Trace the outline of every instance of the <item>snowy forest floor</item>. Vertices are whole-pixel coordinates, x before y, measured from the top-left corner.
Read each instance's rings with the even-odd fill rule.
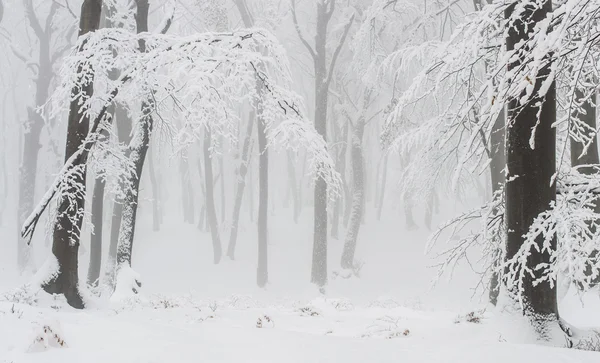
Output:
[[[459,266],[451,281],[442,280],[433,289],[431,282],[436,273],[431,256],[423,255],[428,230],[406,231],[397,225],[402,216],[394,212],[381,222],[368,219],[362,230],[356,255],[364,264],[359,277],[342,278],[338,266],[343,240],[332,239],[329,254],[330,281],[323,294],[309,283],[312,227],[308,210],[298,225],[291,223],[289,216],[271,216],[269,243],[269,284],[265,290],[255,287],[256,263],[255,228],[242,226],[235,262],[225,258],[219,265],[212,264],[212,251],[209,234],[169,218],[158,233],[141,227],[136,239],[133,267],[142,276],[143,286],[139,296],[121,301],[97,299],[86,310],[78,311],[70,308],[61,300],[39,292],[33,300],[19,288],[32,277],[16,275],[13,261],[15,243],[5,243],[14,232],[0,227],[1,252],[0,257],[0,363],[42,362],[46,363],[113,362],[122,363],[237,362],[425,362],[557,363],[562,362],[600,362],[600,353],[546,347],[524,343],[527,328],[500,311],[485,310],[486,304],[472,290],[479,278],[466,266]],[[600,327],[600,298],[595,290],[582,300],[572,292],[561,301],[561,315],[571,323],[580,328]],[[36,241],[36,265],[40,267],[50,250],[41,238]],[[89,247],[83,241],[81,252],[81,276],[86,276]],[[143,226],[151,225],[148,215],[142,214]]]

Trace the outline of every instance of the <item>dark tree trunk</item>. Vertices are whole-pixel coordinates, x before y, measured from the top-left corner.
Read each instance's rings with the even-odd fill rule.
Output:
[[[508,121],[506,155],[507,160],[506,193],[506,258],[509,259],[516,255],[524,242],[523,237],[528,231],[534,220],[540,213],[547,210],[556,197],[556,184],[550,182],[556,171],[555,149],[556,145],[556,133],[552,125],[556,119],[556,91],[554,82],[548,90],[545,99],[534,96],[526,105],[521,105],[518,98],[510,100],[507,111]],[[550,339],[547,335],[552,324],[557,322],[558,316],[556,289],[548,283],[533,284],[534,277],[525,274],[522,294],[524,314],[529,318],[541,339]],[[540,8],[527,5],[520,19],[528,19],[516,23],[508,32],[507,47],[511,51],[517,43],[529,39],[536,23],[542,21],[552,9],[551,1],[546,1]],[[534,270],[539,264],[551,264],[549,253],[533,251],[527,260],[528,267]],[[545,79],[551,73],[548,65],[539,71],[533,95],[536,95]],[[516,60],[508,67],[512,69],[522,66],[522,61]],[[534,148],[530,147],[531,131],[535,128]],[[506,12],[506,17],[510,18],[515,5],[511,5]],[[539,250],[544,242],[544,236],[539,236],[537,242]],[[556,249],[556,238],[550,241],[550,249]]]
[[[45,291],[52,294],[63,294],[70,305],[76,308],[83,308],[84,304],[79,292],[78,263],[78,253],[80,237],[80,233],[85,205],[86,160],[81,157],[73,163],[77,171],[72,180],[73,187],[68,188],[67,193],[72,193],[73,199],[62,197],[60,202],[54,227],[52,251],[58,262],[58,273],[43,285]],[[71,102],[69,113],[65,157],[66,162],[79,148],[88,134],[89,124],[89,119],[84,116],[78,97]],[[82,5],[81,12],[79,36],[83,36],[89,32],[97,30],[99,26],[102,4],[102,0],[85,0]],[[83,93],[89,96],[93,93],[93,86],[91,82],[83,89]],[[74,89],[71,96],[75,97],[78,93],[78,89]]]
[[[503,110],[497,118],[493,127],[490,142],[491,161],[490,164],[490,172],[492,187],[492,191],[494,195],[504,187],[505,177],[503,171],[506,165],[505,144],[505,115]],[[501,259],[500,253],[498,253],[495,258],[494,270],[490,279],[489,296],[489,300],[491,304],[496,305],[498,299],[500,284],[498,272],[496,270]]]
[[[364,132],[364,119],[361,118],[353,128],[351,147],[352,177],[353,185],[352,210],[350,220],[350,224],[347,233],[341,260],[341,267],[345,269],[352,269],[354,266],[354,258],[358,235],[361,224],[365,202],[364,193],[364,162],[362,144],[362,140]]]
[[[153,102],[150,98],[142,103],[142,117],[140,121],[139,135],[132,139],[133,145],[130,143],[130,152],[129,156],[135,168],[135,177],[130,180],[130,188],[126,188],[117,252],[117,269],[124,264],[131,266],[132,255],[139,194],[139,187],[141,180],[145,158],[149,147],[153,126],[152,114],[154,106]],[[149,4],[148,0],[136,0],[137,5],[136,24],[138,33],[148,32],[148,20]],[[139,40],[139,46],[140,52],[146,52],[146,45],[144,40]]]
[[[236,175],[236,192],[233,212],[231,229],[230,234],[230,238],[228,246],[227,256],[234,261],[235,257],[235,251],[237,240],[240,214],[246,180],[246,176],[248,169],[248,164],[250,157],[250,144],[254,122],[254,112],[252,112],[249,118],[246,131],[246,135],[243,142],[241,158],[239,164]]]
[[[582,106],[584,113],[576,113],[574,116],[587,125],[586,135],[593,140],[587,150],[584,150],[584,145],[571,139],[570,143],[571,155],[571,167],[582,166],[577,169],[580,173],[588,175],[595,175],[597,172],[594,167],[584,167],[583,165],[600,165],[598,150],[598,143],[596,115],[596,96],[592,100],[585,101]],[[588,276],[592,275],[593,271],[592,265],[588,264],[584,273]],[[600,213],[600,200],[596,199],[594,209],[596,213]],[[590,254],[590,260],[595,261],[598,257],[598,251],[596,250]],[[580,90],[576,90],[576,99],[582,99],[585,95]],[[597,285],[600,281],[600,275],[592,281],[592,285]],[[594,228],[592,223],[592,228]]]
[[[209,126],[205,128],[203,150],[204,164],[205,186],[205,200],[207,217],[212,239],[214,256],[213,260],[216,265],[220,262],[222,254],[222,248],[219,234],[219,230],[214,201],[214,185],[212,163],[210,152],[211,140],[211,132]]]

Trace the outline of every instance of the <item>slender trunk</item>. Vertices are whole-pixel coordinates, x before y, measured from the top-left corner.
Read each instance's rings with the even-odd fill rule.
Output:
[[[254,122],[254,112],[252,112],[249,118],[246,131],[246,135],[243,142],[241,158],[236,174],[237,178],[236,189],[230,236],[227,253],[228,257],[233,260],[235,259],[235,251],[238,233],[239,221],[240,214],[243,197],[246,181],[246,176],[248,169],[248,164],[250,156],[250,144]]]
[[[315,183],[314,198],[314,239],[312,261],[311,282],[319,286],[324,286],[327,282],[327,222],[328,218],[327,211],[327,184],[323,178],[318,178]],[[317,120],[316,129],[323,138],[326,139],[326,116],[324,113],[326,109],[324,104],[322,92],[317,93],[318,106],[316,112],[315,119]]]
[[[254,202],[255,204],[254,191],[254,180],[252,174],[252,168],[248,168],[248,191],[247,195],[248,199],[248,204],[249,216],[250,222],[254,222],[254,213],[255,209]]]
[[[152,191],[153,218],[153,231],[159,231],[161,223],[160,193],[160,187],[157,180],[153,154],[152,150],[150,150],[148,155],[149,169],[150,179]]]
[[[225,184],[224,161],[224,154],[223,151],[219,157],[220,186],[221,198],[221,223],[225,223],[226,207],[226,195]],[[225,147],[223,143],[224,139],[221,135],[220,140],[222,151]]]
[[[292,197],[293,203],[293,217],[294,223],[298,224],[298,221],[301,209],[301,201],[299,191],[300,186],[298,184],[296,173],[295,165],[293,157],[292,151],[288,150],[287,153],[287,166],[289,186],[290,193]]]
[[[349,227],[347,233],[341,260],[341,267],[347,269],[352,269],[354,266],[354,258],[358,235],[361,224],[365,202],[364,193],[364,171],[363,167],[364,163],[362,144],[362,140],[364,132],[364,119],[359,119],[353,129],[351,148],[351,153],[353,188],[352,211]]]
[[[79,291],[78,264],[78,254],[80,238],[80,232],[84,214],[85,198],[86,160],[80,156],[74,163],[74,174],[71,180],[71,185],[66,191],[72,198],[62,197],[60,201],[57,216],[54,227],[52,251],[58,263],[58,273],[45,283],[43,287],[46,292],[53,294],[63,294],[70,305],[76,308],[83,308],[84,304]],[[88,134],[89,124],[89,118],[84,115],[78,95],[80,91],[75,88],[72,92],[73,99],[70,105],[65,153],[65,163],[79,148]],[[81,8],[81,15],[79,37],[98,29],[102,5],[100,0],[85,0]],[[90,96],[93,92],[92,80],[82,90],[85,95]]]
[[[204,179],[204,175],[202,167],[202,161],[199,157],[197,160],[197,165],[201,182],[200,184],[202,205],[201,205],[198,225],[198,229],[205,231],[209,228],[208,225],[206,215],[206,190],[203,179]]]
[[[340,150],[338,154],[337,160],[338,170],[345,184],[347,143],[346,142],[348,135],[348,124],[346,123],[343,128],[341,132],[341,136],[343,137]],[[341,195],[336,198],[334,208],[332,219],[331,236],[333,238],[338,239],[338,235],[343,198]]]
[[[506,191],[506,258],[510,259],[517,254],[524,242],[523,237],[528,231],[534,220],[539,214],[547,210],[556,197],[556,184],[551,181],[556,171],[556,160],[555,156],[556,140],[555,130],[552,126],[556,119],[556,92],[555,83],[551,84],[544,98],[535,96],[523,106],[517,97],[509,101],[507,112],[509,127],[507,131],[506,156],[507,160]],[[558,319],[556,287],[547,282],[536,284],[532,283],[537,277],[525,273],[522,292],[523,302],[523,313],[527,316],[542,339],[551,339],[548,335],[550,325]],[[551,1],[546,1],[541,7],[526,6],[521,16],[528,21],[517,22],[508,32],[507,49],[513,50],[515,45],[530,37],[535,24],[544,20],[552,8]],[[542,250],[542,243],[551,250],[556,250],[556,238],[544,241],[544,236],[539,236],[536,241],[538,250],[532,252],[527,261],[528,267],[535,271],[537,266],[552,263],[549,253]],[[536,95],[550,73],[550,66],[546,65],[539,71],[532,95]],[[516,59],[508,68],[512,69],[522,66],[522,60]],[[534,148],[530,147],[531,132],[535,128]],[[510,19],[514,4],[506,11],[506,17]]]
[[[389,154],[386,154],[383,161],[383,167],[382,172],[381,181],[378,198],[379,197],[377,208],[377,221],[381,220],[382,211],[385,199],[385,195],[387,180],[387,172],[388,158]]]
[[[45,123],[42,117],[33,108],[27,107],[27,114],[28,118],[23,126],[24,131],[22,157],[20,168],[19,199],[17,220],[18,224],[17,253],[17,260],[20,272],[32,267],[31,263],[30,248],[20,235],[20,228],[33,209],[34,202],[39,151],[41,147],[40,142],[40,135]],[[35,108],[41,107],[47,102],[50,85],[53,75],[52,64],[50,56],[50,47],[51,29],[47,28],[45,33],[39,37],[38,76],[36,80],[35,103]],[[31,8],[32,13],[27,16],[31,17],[36,16]],[[54,11],[51,10],[50,18],[52,18]]]
[[[266,133],[266,125],[262,114],[262,110],[259,104],[257,122],[259,153],[259,199],[258,222],[258,255],[257,278],[257,285],[264,288],[268,281],[268,252],[267,248],[268,206],[269,201],[268,190],[268,170],[269,164],[267,136]],[[259,89],[263,89],[261,83]]]
[[[188,162],[187,152],[184,151],[180,159],[180,165],[181,189],[181,199],[183,215],[183,219],[185,223],[194,223],[193,196],[192,198],[193,193],[190,195],[191,185],[191,181],[189,169]]]
[[[214,202],[214,184],[212,166],[212,162],[210,153],[211,139],[211,131],[208,125],[205,130],[204,137],[203,151],[204,163],[205,187],[205,200],[207,216],[213,244],[213,260],[215,264],[219,264],[222,254],[222,250],[219,233],[219,229]]]

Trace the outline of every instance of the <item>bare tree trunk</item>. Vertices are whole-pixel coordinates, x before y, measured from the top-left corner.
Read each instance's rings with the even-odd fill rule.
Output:
[[[199,157],[197,160],[197,165],[201,181],[200,185],[202,196],[201,195],[202,204],[200,209],[200,213],[198,225],[198,229],[205,231],[209,228],[206,215],[206,190],[204,180],[204,175],[202,167],[202,161]]]
[[[246,135],[243,142],[241,158],[236,173],[236,190],[230,235],[228,247],[227,255],[231,260],[235,260],[235,251],[238,233],[239,221],[240,214],[246,180],[246,176],[248,169],[248,164],[250,157],[250,144],[254,122],[254,112],[252,112],[249,117],[246,131]]]
[[[205,197],[206,210],[212,239],[214,258],[213,260],[215,264],[219,264],[222,254],[222,250],[219,233],[219,229],[214,202],[214,184],[212,166],[212,162],[210,153],[211,139],[211,131],[209,126],[207,125],[204,135],[203,153],[204,161],[205,189],[206,190]]]
[[[154,104],[150,97],[147,100],[142,102],[142,117],[140,120],[139,135],[131,140],[129,151],[131,151],[129,156],[135,168],[135,177],[130,182],[131,187],[126,189],[122,219],[119,234],[119,238],[117,252],[117,271],[124,265],[131,265],[134,238],[139,196],[139,187],[141,180],[146,155],[149,147],[153,126],[153,120],[151,114],[154,108]],[[148,0],[136,0],[137,5],[136,24],[138,33],[148,32],[148,20],[149,4]],[[146,45],[144,40],[139,40],[139,47],[141,53],[146,52]]]
[[[341,260],[341,267],[345,269],[352,269],[354,266],[354,258],[359,230],[361,225],[362,217],[365,204],[364,191],[364,162],[362,144],[362,140],[364,132],[364,120],[362,117],[353,128],[351,147],[351,153],[353,188],[352,211],[349,227],[347,233]]]
[[[248,193],[246,193],[248,198],[248,206],[250,222],[254,222],[254,214],[255,208],[254,204],[255,202],[254,193],[254,189],[253,185],[254,181],[252,174],[252,168],[248,168]]]
[[[288,150],[287,153],[287,166],[289,186],[293,202],[293,217],[294,223],[298,223],[299,216],[301,211],[301,203],[302,203],[299,190],[300,186],[297,180],[295,165],[293,158],[292,151]]]
[[[377,221],[381,220],[382,211],[385,199],[385,195],[387,180],[387,172],[388,158],[389,154],[386,154],[383,161],[381,181],[380,183],[379,196],[378,194],[379,199],[377,205]]]
[[[264,287],[268,281],[268,259],[267,248],[268,206],[268,156],[266,130],[266,126],[262,114],[262,108],[260,104],[261,100],[258,100],[257,125],[259,146],[259,201],[258,224],[258,254],[257,283],[259,287]],[[234,0],[246,27],[250,27],[254,26],[254,20],[245,0]],[[264,85],[257,79],[256,86],[260,96],[264,91]]]
[[[161,223],[162,223],[161,219],[160,192],[160,186],[157,179],[156,174],[154,163],[154,159],[152,150],[151,149],[148,156],[150,180],[152,189],[153,220],[153,231],[159,231]]]
[[[93,286],[97,286],[99,281],[101,267],[102,247],[103,224],[104,194],[106,184],[104,179],[98,176],[95,181],[92,204],[92,223],[94,227],[94,232],[90,237],[90,259],[87,280],[89,285]]]
[[[38,75],[35,81],[36,86],[35,95],[35,107],[27,107],[28,118],[23,126],[24,132],[22,156],[20,168],[19,200],[17,220],[19,229],[32,211],[34,202],[38,161],[38,154],[41,147],[39,142],[41,133],[45,123],[42,117],[34,109],[40,107],[46,103],[53,74],[50,46],[52,35],[52,22],[58,6],[53,3],[45,24],[41,24],[37,17],[31,1],[24,1],[28,20],[39,42]],[[17,247],[17,259],[19,270],[22,272],[31,266],[30,248],[20,235],[20,230],[18,230]]]
[[[84,304],[79,291],[78,264],[78,253],[81,228],[85,203],[86,160],[80,157],[74,164],[76,171],[72,180],[73,184],[67,191],[73,199],[64,197],[60,201],[56,221],[54,226],[52,251],[58,263],[58,273],[43,285],[45,291],[51,294],[63,294],[70,305],[76,308],[83,308]],[[88,133],[89,119],[84,115],[77,95],[79,91],[75,88],[72,93],[73,99],[70,106],[68,122],[65,162],[79,149]],[[101,0],[85,0],[82,5],[81,12],[79,37],[89,32],[97,30],[99,26],[102,4]],[[91,82],[83,90],[84,94],[90,96],[93,92],[93,86]]]
[[[225,223],[226,213],[226,196],[225,183],[224,160],[224,155],[223,151],[219,157],[219,165],[220,181],[221,203],[221,223]],[[221,135],[220,140],[222,151],[225,147],[223,141],[225,140]]]
[[[193,194],[194,193],[190,194],[191,186],[191,181],[189,169],[188,162],[187,152],[184,151],[181,156],[179,165],[181,181],[181,199],[183,215],[183,219],[185,223],[194,223],[195,217],[194,219]]]
[[[315,75],[315,129],[323,139],[327,142],[327,117],[329,88],[337,60],[354,19],[353,15],[343,29],[343,33],[334,51],[328,67],[327,63],[327,48],[328,26],[336,7],[337,1],[317,0],[316,30],[314,50],[303,36],[298,23],[296,11],[296,1],[292,0],[292,12],[294,24],[300,39],[309,52],[313,59]],[[318,178],[315,184],[314,197],[314,234],[311,276],[311,282],[322,288],[327,282],[327,231],[328,222],[327,205],[327,182],[322,178]]]
[[[535,96],[522,106],[518,97],[509,101],[507,112],[509,127],[506,134],[507,140],[506,153],[507,161],[506,190],[506,259],[511,259],[516,255],[524,242],[523,236],[527,233],[535,218],[542,212],[547,210],[556,197],[556,184],[551,181],[556,171],[556,133],[552,126],[556,119],[556,88],[553,82],[544,98]],[[548,333],[551,325],[558,322],[558,312],[556,287],[547,282],[536,284],[532,282],[538,277],[525,274],[522,293],[523,299],[523,313],[529,319],[539,335],[539,339],[550,339]],[[516,44],[529,39],[536,23],[543,21],[552,10],[551,0],[538,7],[526,6],[521,15],[524,20],[508,30],[507,45],[508,50],[513,50]],[[551,251],[556,249],[556,238],[544,241],[544,237],[540,235],[536,241],[539,252],[533,250],[527,261],[528,267],[535,271],[540,264],[552,264],[549,253],[542,250],[542,244],[547,245]],[[550,73],[550,66],[546,65],[539,71],[532,95],[536,95]],[[522,60],[518,59],[508,66],[512,69],[523,66]],[[506,17],[510,18],[515,6],[515,3],[506,10]],[[534,140],[535,148],[530,147],[531,132],[535,128]]]
[[[258,256],[257,279],[257,285],[260,287],[265,287],[268,281],[268,253],[267,249],[268,207],[269,198],[268,191],[268,169],[269,165],[268,148],[266,130],[266,125],[262,115],[262,108],[259,106],[257,121],[259,152],[259,199],[258,222]],[[262,89],[263,85],[261,83],[258,89]]]
[[[346,162],[347,144],[348,134],[349,130],[348,123],[346,123],[341,131],[342,140],[340,150],[337,158],[338,170],[345,185],[346,183],[345,179],[346,171]],[[338,238],[340,220],[342,205],[342,203],[348,203],[347,199],[344,201],[341,195],[336,198],[332,220],[331,235],[332,238]]]

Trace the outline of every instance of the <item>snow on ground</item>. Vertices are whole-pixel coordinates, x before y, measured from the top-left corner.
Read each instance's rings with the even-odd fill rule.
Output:
[[[0,258],[0,363],[41,362],[45,363],[114,362],[118,363],[241,362],[425,362],[517,363],[600,362],[600,353],[553,348],[523,343],[525,326],[496,311],[482,311],[485,307],[470,289],[478,279],[465,265],[458,268],[452,281],[443,281],[431,289],[435,270],[429,267],[435,262],[423,254],[427,231],[405,231],[398,227],[401,216],[393,212],[382,222],[368,220],[361,233],[356,257],[364,262],[359,278],[335,278],[343,239],[331,241],[329,265],[331,280],[323,294],[309,283],[311,243],[310,213],[306,212],[298,226],[290,222],[289,216],[271,216],[269,243],[269,284],[265,290],[255,288],[256,261],[255,230],[248,221],[241,227],[236,261],[223,260],[219,265],[213,265],[210,236],[191,225],[182,225],[172,213],[159,233],[145,227],[139,229],[134,250],[133,268],[143,282],[141,294],[132,299],[120,300],[96,299],[87,310],[79,311],[70,308],[63,301],[41,293],[34,295],[18,288],[28,277],[18,277],[14,271],[12,243],[5,243],[14,231],[0,228],[0,243],[5,253]],[[578,297],[572,291],[561,304],[561,312],[568,321],[579,327],[600,327],[600,300],[596,293],[585,297],[583,309]],[[36,263],[40,266],[49,252],[43,241],[37,240]],[[81,256],[81,275],[85,276],[88,256],[84,240]],[[140,226],[152,225],[146,220]]]

